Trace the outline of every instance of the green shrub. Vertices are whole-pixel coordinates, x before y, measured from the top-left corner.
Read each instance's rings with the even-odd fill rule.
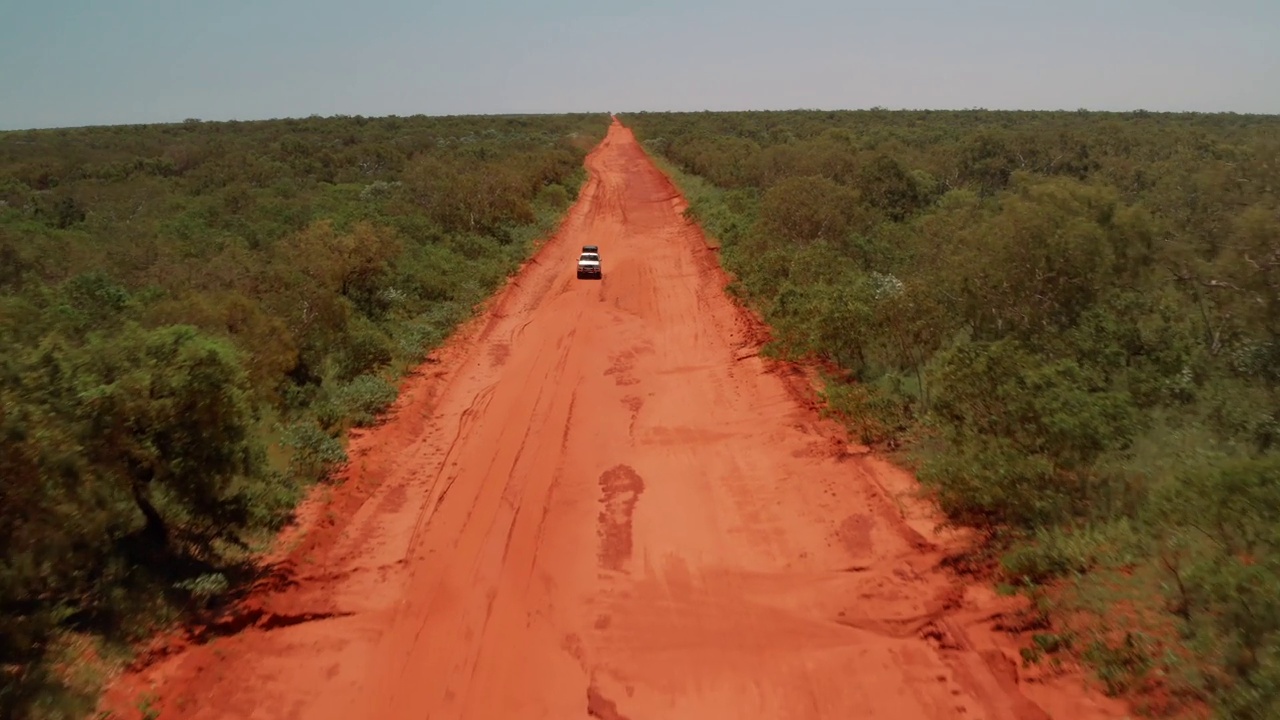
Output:
[[[378,376],[370,375],[362,375],[341,387],[337,393],[338,402],[345,416],[351,418],[356,426],[365,426],[374,424],[376,417],[394,402],[399,392],[395,385]]]

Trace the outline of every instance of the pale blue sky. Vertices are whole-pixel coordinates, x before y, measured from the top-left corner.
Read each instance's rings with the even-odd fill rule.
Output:
[[[880,0],[631,0],[541,0],[344,0],[0,0],[0,129],[175,121],[190,117],[215,120],[339,114],[384,115],[597,111],[812,108],[967,108],[1230,111],[1280,113],[1280,0]]]

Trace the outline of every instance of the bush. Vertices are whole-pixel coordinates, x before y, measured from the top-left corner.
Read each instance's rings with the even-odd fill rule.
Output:
[[[315,482],[327,479],[335,468],[347,461],[347,455],[340,442],[313,423],[300,422],[284,428],[283,445],[294,450],[289,466],[290,474],[309,482]]]
[[[338,403],[343,409],[343,414],[351,419],[356,426],[365,426],[374,424],[376,417],[394,402],[398,394],[396,386],[380,377],[369,375],[361,375],[340,388],[338,392]]]

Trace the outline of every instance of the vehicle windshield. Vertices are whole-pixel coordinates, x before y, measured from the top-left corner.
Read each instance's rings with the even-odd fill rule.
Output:
[[[598,254],[585,253],[580,256],[580,261],[590,261],[599,262],[599,258]]]

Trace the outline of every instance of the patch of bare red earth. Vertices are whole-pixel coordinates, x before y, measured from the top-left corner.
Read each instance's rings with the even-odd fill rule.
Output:
[[[188,643],[121,678],[103,704],[121,717],[137,717],[136,694],[154,691],[164,718],[595,718],[640,720],[784,718],[1077,719],[1123,717],[1124,707],[1087,688],[1078,675],[1040,678],[1019,667],[1016,641],[991,627],[1012,605],[985,587],[957,579],[938,564],[966,539],[937,533],[932,508],[914,500],[912,476],[847,444],[842,429],[819,418],[810,386],[797,368],[756,356],[764,328],[724,294],[725,278],[699,230],[682,219],[683,200],[624,127],[616,123],[587,160],[591,178],[563,226],[475,321],[409,380],[388,422],[354,438],[345,481],[326,502],[318,490],[273,559],[293,569],[293,583],[256,594],[240,631],[203,643]],[[599,244],[605,268],[602,281],[576,281],[572,264],[582,244]]]

